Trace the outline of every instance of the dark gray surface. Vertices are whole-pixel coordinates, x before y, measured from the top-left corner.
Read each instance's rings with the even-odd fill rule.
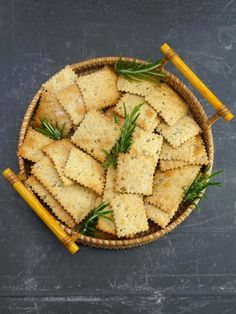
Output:
[[[215,169],[224,168],[225,172],[220,177],[224,187],[218,190],[208,190],[209,199],[201,202],[202,211],[196,211],[178,229],[159,241],[141,248],[121,251],[109,251],[82,247],[80,252],[73,257],[68,254],[54,237],[9,186],[1,178],[0,217],[0,236],[1,248],[0,271],[0,313],[142,313],[202,313],[236,313],[236,171],[235,167],[236,129],[235,122],[228,124],[221,120],[214,127],[216,149]],[[46,1],[2,1],[0,3],[0,66],[1,72],[0,97],[0,143],[1,147],[0,170],[9,167],[17,171],[16,146],[21,121],[28,104],[40,84],[66,64],[97,56],[118,55],[121,51],[124,55],[145,58],[154,55],[160,56],[159,47],[163,41],[168,41],[229,107],[236,113],[236,4],[234,0],[222,1]]]

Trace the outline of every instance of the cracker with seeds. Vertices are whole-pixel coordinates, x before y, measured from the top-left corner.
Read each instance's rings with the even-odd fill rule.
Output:
[[[97,161],[93,158],[79,149],[77,148],[72,148],[69,153],[68,159],[64,171],[65,175],[74,180],[80,184],[93,190],[101,195],[103,191],[105,178],[104,169],[102,165]]]
[[[115,122],[110,121],[107,117],[93,109],[86,114],[84,119],[80,125],[75,132],[71,139],[74,144],[88,153],[101,162],[105,162],[106,156],[104,150],[108,152],[111,150],[119,138],[121,132],[119,126],[115,124]]]
[[[105,108],[111,106],[115,104],[119,98],[119,93],[116,85],[117,81],[117,76],[111,68],[106,66],[100,70],[83,76],[79,76],[77,82],[83,96],[84,102],[86,106],[87,110],[93,109],[97,109],[97,110]]]
[[[142,232],[148,230],[148,223],[146,214],[144,206],[143,200],[140,196],[136,195],[126,194],[122,194],[124,195],[115,196],[112,200],[110,204],[113,210],[114,220],[116,226],[117,236],[120,237],[128,237],[133,235],[139,232]]]
[[[130,193],[148,195],[152,194],[153,178],[154,173],[157,162],[153,157],[140,155],[137,156],[129,154],[119,154],[118,160],[116,182],[116,188],[118,192],[125,193]]]
[[[72,69],[71,66],[68,65],[63,69],[50,78],[48,81],[43,84],[43,86],[44,90],[48,92],[47,94],[47,98],[49,101],[51,96],[52,97],[60,92],[64,89],[70,86],[75,84],[78,77]]]
[[[39,132],[35,130],[30,127],[22,144],[18,152],[18,155],[33,162],[37,162],[38,161],[44,156],[42,149],[44,146],[54,142],[53,140],[45,136]]]
[[[97,195],[95,192],[78,184],[74,184],[69,186],[65,186],[61,180],[52,162],[49,157],[45,156],[39,162],[35,163],[32,169],[32,173],[44,186],[55,198],[68,213],[75,219],[76,223],[80,222],[87,216],[94,206]]]
[[[42,92],[41,96],[40,101],[35,114],[33,123],[35,127],[41,127],[41,124],[43,119],[47,119],[53,126],[57,125],[59,129],[63,129],[63,135],[65,136],[68,134],[72,127],[72,122],[68,114],[59,103],[55,96],[50,100],[47,100],[47,92]]]
[[[155,206],[150,204],[145,204],[145,207],[147,218],[151,220],[163,228],[165,228],[169,223],[171,219],[168,214],[161,210]]]
[[[109,213],[111,214],[106,215],[106,217],[100,216],[98,217],[98,221],[96,227],[97,229],[110,234],[115,235],[116,235],[116,229],[115,229],[113,213]],[[96,203],[95,206],[99,206],[103,201],[101,197],[99,197],[96,199]],[[111,206],[110,208],[110,205],[106,208],[112,211]],[[110,219],[106,219],[107,216]],[[106,201],[105,203],[107,203]]]
[[[149,94],[149,93],[159,84],[154,82],[146,80],[142,80],[138,81],[134,80],[128,80],[121,76],[118,77],[117,86],[118,90],[128,93],[135,94],[141,96],[145,96]]]
[[[195,141],[196,137],[192,137],[186,141],[178,147],[174,147],[167,142],[168,141],[163,141],[163,144],[161,149],[160,158],[162,160],[176,160],[190,162],[193,154],[195,143]]]
[[[74,147],[72,143],[67,139],[62,139],[64,140],[55,141],[52,143],[44,147],[43,150],[53,162],[58,173],[60,177],[60,178],[66,186],[74,184],[73,183],[73,181],[64,175],[64,169],[71,149]]]
[[[39,197],[43,202],[49,206],[55,216],[69,227],[72,228],[75,226],[75,222],[71,215],[66,211],[64,209],[53,197],[45,188],[35,177],[31,175],[27,180],[26,182]]]
[[[131,147],[129,151],[129,154],[140,155],[149,156],[153,157],[156,161],[158,161],[161,150],[163,140],[162,136],[161,136],[157,134],[145,131],[139,128],[136,128],[136,130],[133,136],[133,142]]]
[[[57,95],[57,100],[58,98],[60,104],[69,115],[74,125],[79,125],[80,123],[83,119],[85,115],[86,111],[85,105],[83,101],[82,95],[77,85],[75,84],[64,89],[59,93]]]
[[[164,122],[162,122],[158,125],[156,129],[172,146],[177,147],[179,146],[192,137],[193,137],[200,133],[201,129],[198,125],[192,118],[188,116],[185,116],[179,120],[175,125],[171,126],[170,126]]]
[[[137,125],[147,131],[153,131],[156,127],[161,121],[160,117],[159,117],[154,109],[150,106],[148,104],[143,97],[137,95],[125,93],[120,99],[114,109],[115,112],[120,116],[124,118],[124,105],[125,103],[125,107],[128,114],[131,113],[135,106],[140,105],[138,104],[143,104],[140,109],[139,114],[139,116],[137,120]]]
[[[170,86],[165,83],[161,83],[160,85],[155,87],[149,94],[145,96],[145,100],[156,110],[168,125],[172,126],[187,113],[188,109],[187,105],[183,98],[178,95]]]
[[[154,176],[153,191],[153,195],[145,197],[145,202],[149,203],[170,214],[176,211],[184,196],[186,191],[198,174],[200,170],[201,166],[193,165],[189,165],[178,169],[170,170],[163,172],[161,170],[157,170]]]

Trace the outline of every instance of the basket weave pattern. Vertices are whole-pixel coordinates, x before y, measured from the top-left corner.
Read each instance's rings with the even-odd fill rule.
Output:
[[[149,231],[143,234],[139,235],[132,239],[106,239],[94,238],[82,235],[73,230],[70,229],[60,222],[57,222],[78,242],[87,245],[95,247],[113,249],[130,248],[146,244],[162,237],[173,230],[189,216],[193,210],[195,206],[191,204],[191,206],[182,207],[176,214],[169,225],[162,229],[155,225],[154,224],[150,226]],[[166,82],[186,100],[195,119],[202,129],[203,131],[203,138],[206,148],[209,160],[209,171],[210,173],[213,164],[214,152],[213,138],[211,129],[208,123],[208,118],[199,101],[184,83],[171,73],[165,70],[163,70],[166,75]],[[106,57],[102,58],[97,58],[71,65],[77,74],[86,74],[94,71],[105,65],[114,65],[118,58],[119,57]],[[37,107],[42,90],[42,86],[37,92],[29,105],[24,117],[21,127],[19,137],[18,148],[22,144],[28,128],[30,126],[31,120]],[[19,175],[22,180],[25,181],[28,175],[28,163],[20,156],[18,157],[19,167]],[[127,61],[133,61],[133,58],[123,58]],[[138,60],[139,62],[143,62],[143,60]]]

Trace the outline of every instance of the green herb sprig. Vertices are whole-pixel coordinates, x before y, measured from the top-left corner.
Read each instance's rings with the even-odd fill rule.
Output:
[[[126,79],[130,81],[150,80],[153,81],[159,80],[163,80],[165,76],[161,71],[161,67],[163,63],[163,59],[161,59],[151,64],[150,59],[149,59],[142,63],[138,63],[136,60],[129,62],[130,61],[125,61],[121,56],[118,61],[116,63],[114,67],[115,71],[120,75]]]
[[[65,125],[65,123],[62,128],[59,128],[58,124],[56,123],[55,127],[46,119],[42,119],[41,123],[41,127],[40,128],[36,128],[36,130],[46,136],[55,140],[60,140],[63,138],[63,134]]]
[[[196,201],[202,197],[207,198],[204,191],[207,187],[211,186],[215,186],[220,187],[222,183],[218,182],[212,182],[211,179],[217,175],[223,172],[223,170],[220,170],[213,173],[209,175],[207,173],[207,169],[204,173],[200,172],[196,179],[194,180],[190,186],[186,191],[186,193],[184,199],[185,202],[192,203],[196,205]]]
[[[136,126],[136,122],[138,118],[140,113],[140,109],[143,104],[143,103],[140,104],[135,106],[132,111],[128,115],[125,104],[123,104],[124,116],[124,123],[122,126],[121,131],[121,135],[119,139],[116,143],[111,152],[104,151],[106,155],[106,159],[103,165],[106,169],[110,167],[111,167],[115,168],[117,163],[118,154],[121,153],[127,153],[129,150],[133,142],[133,134],[135,130]],[[114,117],[115,121],[117,121],[117,117],[115,115]]]
[[[92,209],[92,210],[88,216],[82,224],[80,229],[80,233],[84,235],[91,236],[93,237],[96,236],[96,226],[98,221],[98,217],[102,217],[108,220],[113,221],[108,215],[112,213],[112,211],[108,209],[105,209],[110,205],[108,204],[103,202],[98,206]]]

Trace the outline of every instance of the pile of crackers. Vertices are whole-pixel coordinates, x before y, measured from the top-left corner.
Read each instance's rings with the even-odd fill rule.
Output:
[[[94,72],[84,75],[77,75],[70,66],[67,66],[43,85],[43,90],[32,123],[17,154],[32,162],[31,174],[25,182],[51,210],[56,217],[72,229],[84,221],[93,208],[103,202],[108,203],[111,210],[110,220],[100,217],[96,228],[119,238],[130,238],[141,232],[148,231],[150,220],[163,228],[169,224],[183,200],[186,191],[198,174],[202,166],[208,164],[208,159],[204,144],[200,134],[201,130],[189,112],[187,103],[167,84],[147,81],[129,81],[115,73],[113,68],[106,66]],[[142,102],[133,139],[133,143],[128,153],[119,154],[116,168],[105,169],[103,165],[106,159],[106,152],[110,152],[120,137],[124,118],[123,103],[128,113]],[[35,129],[41,126],[41,121],[45,118],[52,124],[64,129],[64,139],[56,141],[40,133]],[[114,114],[119,115],[119,122],[115,121]]]

